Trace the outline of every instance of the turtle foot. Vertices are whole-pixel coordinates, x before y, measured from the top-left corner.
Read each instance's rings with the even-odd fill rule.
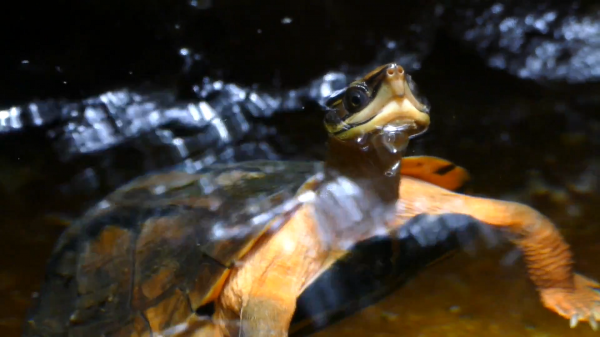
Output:
[[[541,299],[545,306],[563,317],[569,319],[571,328],[575,328],[579,322],[588,322],[593,330],[598,330],[598,321],[600,321],[600,284],[597,282],[581,275],[575,274],[574,280],[575,288],[570,290],[552,288],[550,289],[545,289],[541,291]]]

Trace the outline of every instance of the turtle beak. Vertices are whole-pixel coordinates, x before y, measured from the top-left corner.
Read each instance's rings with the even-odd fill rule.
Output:
[[[430,117],[428,113],[428,108],[417,100],[411,91],[406,79],[406,74],[401,66],[394,64],[390,64],[381,78],[381,86],[373,103],[373,107],[377,107],[378,111],[373,119],[363,126],[365,130],[369,129],[392,130],[402,131],[410,137],[413,137],[426,131],[430,123]]]

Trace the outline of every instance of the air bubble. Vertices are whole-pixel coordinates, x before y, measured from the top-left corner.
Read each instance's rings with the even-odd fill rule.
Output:
[[[400,166],[400,161],[396,161],[385,173],[385,175],[388,177],[392,177],[397,175],[400,169],[401,165]]]

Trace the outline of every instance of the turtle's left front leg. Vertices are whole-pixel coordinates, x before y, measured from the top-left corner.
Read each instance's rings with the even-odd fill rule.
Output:
[[[407,178],[402,181],[400,191],[400,218],[409,218],[422,213],[433,214],[456,213],[468,215],[491,226],[504,229],[512,234],[512,241],[522,250],[528,269],[530,278],[536,286],[544,305],[551,310],[568,319],[573,328],[580,321],[588,321],[595,331],[600,319],[600,284],[586,277],[573,272],[572,254],[568,245],[552,222],[546,217],[530,207],[518,203],[474,197],[458,194],[412,178]]]
[[[320,239],[316,224],[307,207],[301,207],[279,230],[272,234],[267,234],[260,238],[232,272],[216,305],[215,322],[229,322],[221,325],[224,335],[253,337],[274,336],[287,336],[291,320],[296,308],[296,302],[305,286],[321,269],[328,254]]]

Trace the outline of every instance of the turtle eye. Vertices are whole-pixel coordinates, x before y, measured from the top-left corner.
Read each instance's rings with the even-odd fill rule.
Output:
[[[406,74],[405,76],[406,82],[413,97],[426,108],[427,110],[429,105],[428,100],[424,97],[420,95],[420,92],[417,85],[410,75]]]
[[[370,100],[367,90],[363,87],[359,86],[353,86],[348,88],[343,99],[343,103],[346,110],[351,114],[357,113],[366,107]]]
[[[417,100],[421,100],[420,93],[420,92],[417,85],[410,75],[406,74],[408,75],[405,75],[406,83],[407,81],[410,90],[413,95]]]
[[[411,91],[415,96],[419,95],[419,91],[416,84],[410,75],[406,74],[405,77],[406,81],[408,84]]]

